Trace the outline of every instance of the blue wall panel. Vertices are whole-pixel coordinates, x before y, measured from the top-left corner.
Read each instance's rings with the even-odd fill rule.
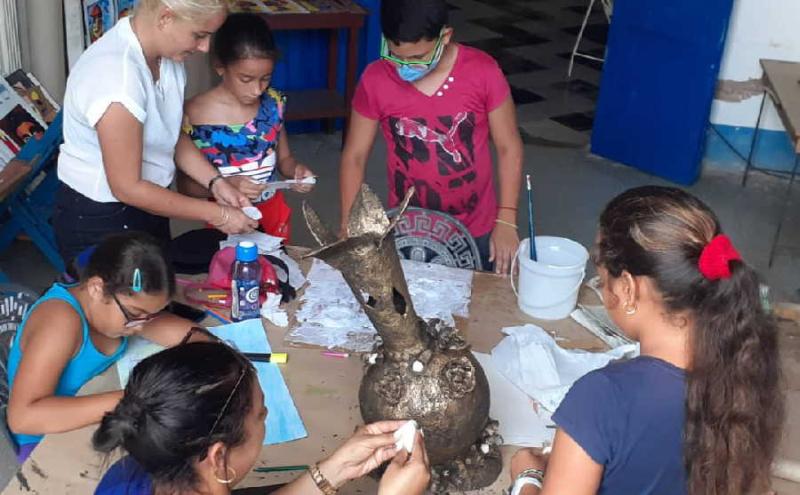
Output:
[[[616,0],[609,36],[607,53],[592,136],[592,152],[682,184],[692,184],[699,176],[708,121],[733,0]]]
[[[276,42],[282,54],[273,77],[272,85],[279,90],[286,91],[327,87],[327,74],[329,31],[277,31],[275,34]],[[358,74],[359,76],[368,63],[378,58],[380,47],[380,0],[356,0],[359,4],[369,11],[369,16],[360,32]],[[348,30],[339,30],[339,90],[344,94]],[[321,128],[321,122],[308,121],[287,123],[287,128],[290,134],[300,132],[318,132]]]

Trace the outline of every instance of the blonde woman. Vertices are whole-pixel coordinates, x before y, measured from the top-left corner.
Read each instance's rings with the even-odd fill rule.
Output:
[[[132,17],[123,18],[79,58],[68,79],[64,103],[64,141],[58,163],[58,174],[61,184],[57,196],[54,223],[59,251],[66,262],[107,235],[126,230],[146,231],[164,241],[170,239],[169,218],[178,218],[208,222],[228,234],[251,231],[258,224],[243,214],[240,208],[249,205],[248,199],[216,171],[186,137],[179,141],[186,77],[183,62],[191,53],[208,51],[210,36],[221,26],[227,15],[227,2],[223,0],[142,0]],[[208,188],[216,203],[184,196],[169,189],[176,173],[176,165],[187,175]],[[175,163],[176,145],[191,148],[195,153],[181,153],[181,162]]]

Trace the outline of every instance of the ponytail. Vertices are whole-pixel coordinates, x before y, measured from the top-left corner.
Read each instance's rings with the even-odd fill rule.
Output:
[[[730,279],[709,282],[709,294],[695,311],[695,330],[692,337],[692,367],[688,374],[685,436],[685,452],[690,494],[727,495],[769,490],[771,464],[783,423],[783,399],[780,390],[779,356],[776,323],[762,310],[758,277],[751,268],[741,262],[733,261]]]

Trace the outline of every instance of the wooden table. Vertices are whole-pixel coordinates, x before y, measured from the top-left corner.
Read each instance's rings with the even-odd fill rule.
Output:
[[[356,354],[345,360],[322,357],[318,348],[301,348],[288,346],[283,339],[288,330],[265,324],[270,344],[275,352],[287,352],[291,355],[288,364],[282,367],[283,375],[308,432],[308,437],[298,441],[264,448],[257,466],[265,466],[309,464],[328,455],[347,438],[361,421],[356,393],[364,370],[360,359]],[[105,468],[103,461],[91,448],[90,439],[95,427],[88,427],[69,433],[48,435],[23,466],[19,476],[11,482],[1,495],[30,495],[37,494],[82,495],[92,493]],[[607,349],[604,344],[571,319],[552,322],[534,320],[518,310],[508,279],[480,272],[474,279],[469,319],[457,319],[457,327],[463,332],[475,351],[487,353],[502,339],[501,331],[503,327],[534,323],[564,339],[558,342],[564,347],[598,351]],[[784,376],[789,396],[787,411],[789,423],[784,432],[780,456],[800,460],[800,427],[793,418],[800,417],[800,331],[797,324],[785,324],[781,332],[781,346],[784,363]],[[116,366],[90,383],[81,390],[82,394],[109,390],[119,387]],[[251,473],[241,487],[263,486],[292,480],[298,473],[270,474]],[[516,447],[506,445],[503,449],[506,468],[495,484],[474,494],[498,495],[509,483],[507,464]],[[349,483],[339,492],[343,495],[374,494],[377,488],[374,480],[367,478]],[[800,493],[800,485],[774,479],[773,488],[781,493]],[[591,290],[584,288],[579,298],[583,303],[596,304],[599,300]],[[289,309],[292,316],[299,303],[293,302]]]
[[[363,366],[359,355],[352,355],[347,359],[321,357],[320,349],[291,347],[283,341],[288,330],[265,323],[270,343],[274,352],[287,352],[291,355],[288,364],[282,367],[283,375],[308,432],[308,437],[298,441],[264,448],[258,465],[267,466],[309,464],[329,454],[349,436],[361,421],[357,395],[359,383],[363,374]],[[19,478],[13,479],[3,494],[39,494],[83,495],[92,493],[103,472],[103,459],[91,450],[90,441],[94,426],[68,433],[48,435],[24,465]],[[518,310],[508,279],[482,273],[474,277],[470,317],[456,322],[476,351],[488,353],[502,339],[501,328],[535,322],[567,339],[559,342],[562,346],[592,350],[604,350],[604,344],[571,319],[557,322],[537,322]],[[116,366],[88,384],[80,393],[90,393],[118,388]],[[252,473],[241,486],[262,486],[292,480],[298,473],[287,473],[280,475]],[[349,483],[339,492],[343,495],[375,493],[375,482],[370,478]],[[477,493],[497,494],[510,483],[506,469],[495,485]],[[581,300],[596,302],[594,293],[586,288]],[[505,461],[509,460],[516,447],[504,447]],[[290,314],[295,313],[298,303],[290,304]]]
[[[345,118],[345,132],[349,121],[351,103],[355,89],[358,52],[359,29],[364,25],[368,12],[354,2],[348,11],[334,12],[316,12],[292,14],[261,14],[273,30],[329,30],[328,84],[326,89],[321,89],[287,92],[288,101],[286,121],[328,119],[330,128],[333,118]],[[348,45],[346,57],[345,94],[343,95],[337,91],[339,44],[339,29],[348,29]]]
[[[792,143],[795,154],[794,165],[790,174],[778,225],[774,237],[769,256],[769,267],[773,263],[786,214],[790,204],[792,186],[796,176],[800,162],[800,63],[765,59],[759,60],[763,70],[762,80],[764,87],[764,94],[759,112],[741,185],[745,187],[750,170],[763,170],[752,165],[765,106],[768,97],[772,100],[789,138]]]

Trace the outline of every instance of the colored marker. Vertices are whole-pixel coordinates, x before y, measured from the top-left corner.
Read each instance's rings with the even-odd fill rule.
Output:
[[[341,359],[345,359],[349,357],[348,353],[335,352],[329,351],[325,351],[321,352],[322,355],[328,357]]]
[[[287,363],[288,359],[288,353],[243,353],[244,356],[250,360],[256,362],[262,362],[278,364],[283,364]]]

